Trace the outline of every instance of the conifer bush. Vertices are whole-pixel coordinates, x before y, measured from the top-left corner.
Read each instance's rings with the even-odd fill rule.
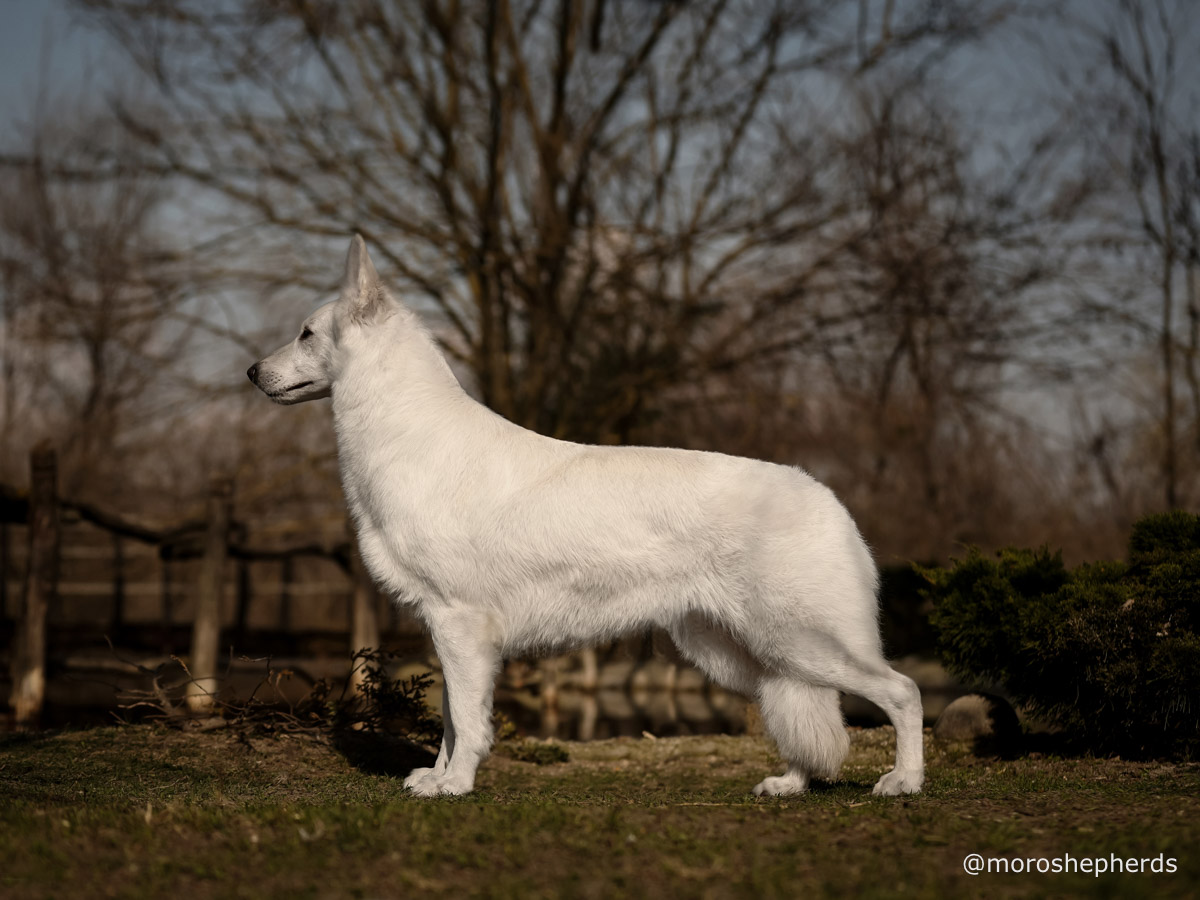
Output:
[[[924,593],[933,601],[932,621],[943,661],[954,674],[970,682],[1001,684],[1014,700],[1037,718],[1062,728],[1090,752],[1137,757],[1170,756],[1195,757],[1200,749],[1200,516],[1176,512],[1143,518],[1132,528],[1128,562],[1097,562],[1067,570],[1060,555],[1045,549],[1007,549],[992,557],[973,550],[947,568],[920,569],[929,584]]]

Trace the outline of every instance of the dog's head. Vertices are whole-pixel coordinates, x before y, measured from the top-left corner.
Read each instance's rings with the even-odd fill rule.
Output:
[[[337,350],[366,325],[385,314],[394,302],[389,298],[368,255],[362,236],[354,235],[348,252],[344,278],[338,299],[319,308],[304,321],[296,338],[249,368],[247,374],[251,381],[276,403],[288,405],[330,396],[336,369]]]

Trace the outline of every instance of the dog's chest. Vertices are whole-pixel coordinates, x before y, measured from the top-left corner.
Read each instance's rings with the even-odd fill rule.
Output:
[[[392,459],[393,465],[370,466],[350,455],[342,460],[342,477],[347,500],[356,526],[359,548],[365,566],[375,581],[401,601],[437,601],[461,594],[470,577],[472,561],[464,546],[461,523],[447,494],[419,470],[399,459]]]
[[[367,520],[358,526],[358,545],[365,567],[375,581],[396,599],[406,603],[444,597],[447,593],[443,578],[423,562],[426,558],[416,551],[418,543],[401,534],[386,534]]]

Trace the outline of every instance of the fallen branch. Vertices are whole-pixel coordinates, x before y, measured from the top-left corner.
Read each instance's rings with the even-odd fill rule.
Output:
[[[346,733],[387,735],[428,750],[436,741],[442,725],[425,704],[424,695],[433,680],[428,673],[392,680],[386,668],[397,655],[367,648],[352,655],[350,671],[342,678],[313,680],[300,701],[291,700],[281,686],[296,674],[292,669],[276,668],[270,657],[254,660],[241,656],[242,661],[265,663],[264,673],[245,700],[223,691],[211,694],[211,710],[200,717],[190,713],[186,699],[188,686],[196,682],[184,661],[174,656],[170,660],[179,667],[172,678],[173,666],[164,662],[153,669],[120,657],[113,648],[114,657],[150,678],[150,688],[125,690],[118,697],[119,722],[130,725],[132,719],[151,721],[190,731],[228,730],[243,738],[290,734],[334,741]],[[352,683],[360,672],[362,681],[356,689]]]

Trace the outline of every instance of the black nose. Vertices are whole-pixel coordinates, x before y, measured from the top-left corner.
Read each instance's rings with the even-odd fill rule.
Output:
[[[258,364],[256,363],[250,367],[247,371],[247,375],[250,380],[256,384],[257,384]]]

